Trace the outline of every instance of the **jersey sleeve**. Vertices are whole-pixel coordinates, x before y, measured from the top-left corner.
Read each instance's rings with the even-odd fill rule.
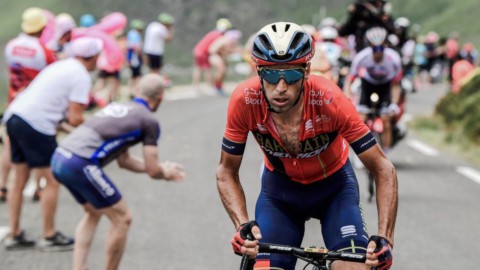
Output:
[[[369,129],[361,119],[352,103],[344,94],[340,92],[337,96],[337,100],[338,100],[336,109],[337,113],[337,120],[336,124],[340,134],[345,138],[352,147],[356,154],[360,154],[371,147],[376,144],[375,138]]]
[[[88,76],[80,76],[79,79],[72,83],[72,89],[69,96],[69,100],[70,102],[74,102],[82,104],[88,104],[89,100],[89,93],[91,86],[91,78]]]
[[[148,120],[147,119],[146,123],[143,128],[144,135],[143,140],[143,145],[149,145],[156,146],[161,133],[160,125],[158,121],[153,118]]]
[[[163,23],[160,28],[159,26],[159,31],[158,33],[162,39],[166,39],[169,35],[169,31],[165,25],[164,27]]]
[[[244,151],[248,135],[249,130],[247,117],[247,108],[244,99],[244,94],[241,86],[238,86],[231,98],[228,108],[227,117],[226,129],[225,129],[222,147],[223,150],[231,154],[238,155],[242,155]]]

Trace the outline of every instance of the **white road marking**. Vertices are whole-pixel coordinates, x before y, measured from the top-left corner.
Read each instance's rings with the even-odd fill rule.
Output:
[[[173,100],[190,99],[199,97],[199,95],[197,92],[193,91],[180,91],[182,92],[178,92],[167,94],[166,94],[165,98],[168,100]]]
[[[460,166],[456,168],[456,171],[464,176],[469,179],[478,184],[480,184],[480,172],[476,170],[469,167],[466,167]]]
[[[6,226],[0,226],[0,241],[4,239],[9,233],[10,232],[10,228]]]
[[[421,153],[428,156],[437,156],[439,155],[439,151],[432,147],[420,141],[416,140],[409,140],[407,143],[408,145]]]

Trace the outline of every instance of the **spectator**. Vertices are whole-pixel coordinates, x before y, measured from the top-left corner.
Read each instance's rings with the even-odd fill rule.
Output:
[[[145,33],[145,38],[144,43],[143,50],[147,57],[148,61],[148,65],[151,72],[155,73],[159,73],[164,63],[164,56],[165,42],[170,42],[173,38],[173,26],[175,21],[173,17],[166,13],[161,13],[158,17],[158,21],[151,22],[147,27]]]
[[[130,29],[127,34],[127,58],[129,66],[131,71],[130,91],[130,97],[132,98],[138,94],[137,91],[138,82],[142,74],[141,70],[143,64],[142,45],[143,41],[142,34],[144,29],[145,23],[139,19],[135,19],[130,22]]]
[[[75,248],[73,262],[73,269],[83,270],[87,268],[87,256],[94,237],[95,230],[102,216],[107,216],[111,222],[106,245],[106,269],[118,269],[126,243],[127,235],[131,219],[131,215],[124,199],[114,184],[101,169],[110,162],[115,159],[121,167],[137,173],[147,173],[152,179],[162,179],[175,181],[184,179],[185,175],[182,165],[172,162],[158,162],[157,141],[160,135],[160,129],[158,121],[152,113],[157,110],[163,98],[164,82],[161,76],[157,74],[147,74],[139,81],[139,94],[134,100],[127,104],[114,103],[108,106],[89,119],[62,141],[61,146],[57,148],[52,159],[52,170],[59,181],[68,188],[77,201],[84,207],[85,214],[77,227]],[[128,151],[129,147],[139,142],[143,143],[144,160],[131,156]]]
[[[62,60],[50,65],[40,72],[33,82],[14,100],[8,108],[3,119],[6,124],[8,134],[11,140],[11,155],[16,173],[15,181],[8,199],[10,215],[10,224],[11,232],[4,242],[7,250],[34,247],[35,241],[27,238],[25,232],[20,229],[20,215],[23,202],[23,191],[30,175],[31,170],[36,170],[46,178],[46,184],[41,197],[44,231],[39,248],[44,251],[68,250],[73,247],[74,239],[65,236],[55,228],[54,220],[57,206],[59,184],[55,181],[50,168],[50,160],[57,145],[55,136],[59,127],[71,130],[83,122],[83,110],[89,99],[89,91],[91,87],[91,78],[89,72],[95,69],[98,56],[102,49],[102,43],[100,39],[86,37],[77,39],[72,44],[72,52],[75,57]],[[66,120],[61,125],[60,123],[66,114]]]
[[[80,27],[84,28],[88,28],[94,26],[96,24],[96,20],[94,16],[92,14],[86,13],[88,14],[85,14],[80,17],[80,21],[79,23]]]
[[[208,83],[213,84],[211,72],[211,67],[209,59],[209,48],[212,43],[217,39],[221,37],[226,31],[232,29],[232,25],[228,19],[224,18],[219,18],[216,23],[216,29],[212,30],[202,37],[198,43],[194,46],[193,52],[195,63],[193,74],[193,84],[194,88],[198,88],[201,78],[202,73],[204,74],[205,78]]]
[[[461,51],[460,50],[460,55],[461,59],[467,60],[468,62],[474,66],[477,64],[478,60],[478,52],[475,48],[473,44],[474,43],[468,42],[464,44]]]
[[[62,59],[69,57],[71,53],[69,51],[72,38],[72,32],[76,25],[74,19],[70,15],[66,13],[62,13],[57,16],[55,20],[55,36],[48,45],[51,49],[55,51],[57,58]]]
[[[458,59],[460,51],[460,46],[458,40],[459,35],[458,32],[452,32],[447,40],[445,45],[446,49],[447,66],[448,72],[448,79],[450,83],[452,80],[452,68],[454,64]]]
[[[25,10],[22,16],[22,25],[21,23],[22,32],[14,39],[9,41],[5,49],[5,56],[9,71],[9,80],[8,103],[12,102],[17,95],[26,88],[42,69],[56,60],[54,52],[46,48],[39,40],[47,23],[47,19],[42,9],[34,7]],[[4,146],[2,149],[0,164],[1,171],[0,194],[0,201],[5,201],[7,198],[7,185],[9,173],[11,168],[10,149],[10,141],[6,137]],[[39,176],[36,180],[37,186],[34,196],[34,200],[38,200],[40,195]]]
[[[228,31],[222,36],[214,41],[209,47],[209,62],[211,66],[215,68],[214,81],[214,86],[217,91],[220,95],[224,95],[223,83],[226,75],[228,63],[228,56],[233,53],[237,52],[240,53],[242,49],[239,46],[238,42],[242,36],[242,34],[238,29],[233,29]]]

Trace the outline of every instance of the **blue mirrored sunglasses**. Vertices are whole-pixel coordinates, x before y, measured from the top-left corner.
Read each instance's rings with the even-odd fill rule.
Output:
[[[374,53],[379,52],[383,52],[384,50],[384,46],[380,45],[376,45],[378,46],[373,46],[372,49]]]
[[[304,77],[305,71],[304,69],[272,69],[263,68],[259,69],[259,76],[266,81],[271,84],[277,84],[280,80],[282,78],[284,79],[286,83],[290,85],[294,84]]]

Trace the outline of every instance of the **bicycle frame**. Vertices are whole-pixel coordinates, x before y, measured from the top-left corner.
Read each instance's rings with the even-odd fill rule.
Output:
[[[313,269],[324,270],[329,269],[327,266],[327,262],[332,262],[336,260],[365,263],[366,259],[366,254],[360,254],[330,251],[324,248],[319,248],[311,247],[307,248],[282,245],[265,243],[259,243],[259,252],[264,253],[285,254],[292,255],[308,263],[304,269],[309,265],[314,265]],[[251,259],[245,254],[242,259],[240,270],[252,270],[255,263],[255,259]]]

